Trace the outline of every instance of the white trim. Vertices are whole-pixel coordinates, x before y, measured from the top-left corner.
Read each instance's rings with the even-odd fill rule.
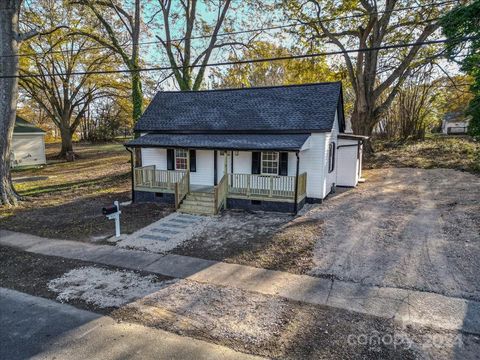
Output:
[[[279,167],[280,163],[279,152],[271,151],[267,151],[263,152],[262,150],[261,154],[260,169],[260,175],[277,175],[278,177],[279,171]],[[264,158],[263,160],[264,153],[272,153],[276,154],[276,160],[266,160],[264,161],[272,162],[276,162],[276,173],[264,173],[263,170],[263,164]]]
[[[178,148],[180,149],[174,149],[174,166],[175,170],[188,170],[188,163],[189,159],[188,152],[190,150],[186,149],[182,149]],[[177,168],[177,158],[181,159],[185,159],[185,168],[180,168],[182,169]],[[181,156],[177,156],[177,151],[185,151],[186,155],[185,157]]]

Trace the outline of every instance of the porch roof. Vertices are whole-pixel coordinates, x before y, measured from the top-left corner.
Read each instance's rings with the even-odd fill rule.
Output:
[[[146,134],[127,143],[125,146],[130,147],[156,147],[179,148],[204,149],[233,150],[265,150],[288,151],[295,151],[300,150],[311,134],[213,134]]]

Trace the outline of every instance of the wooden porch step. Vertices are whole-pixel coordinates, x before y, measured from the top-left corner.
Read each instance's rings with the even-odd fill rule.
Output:
[[[179,212],[185,213],[207,215],[211,215],[215,214],[214,203],[214,194],[206,192],[190,192],[183,201],[180,206]]]

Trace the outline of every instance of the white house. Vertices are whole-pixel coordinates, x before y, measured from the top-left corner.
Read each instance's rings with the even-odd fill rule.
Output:
[[[13,136],[11,162],[12,167],[28,166],[32,166],[46,164],[45,147],[45,131],[39,128],[22,118],[17,117],[15,123]]]
[[[469,118],[464,115],[463,112],[449,112],[444,115],[442,122],[442,133],[447,134],[466,134],[468,129],[469,122]]]
[[[237,208],[292,212],[297,212],[305,203],[320,202],[338,186],[356,186],[361,175],[362,137],[344,133],[345,125],[341,82],[302,85],[186,92],[159,92],[134,127],[138,137],[125,145],[132,152],[132,189],[134,201],[159,201],[173,203],[180,211],[194,213],[216,213],[222,208]]]

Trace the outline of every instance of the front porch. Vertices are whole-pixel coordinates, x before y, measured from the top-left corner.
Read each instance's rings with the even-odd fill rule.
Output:
[[[263,175],[235,173],[226,173],[220,180],[217,185],[211,186],[190,183],[191,175],[189,170],[182,171],[178,170],[158,170],[154,165],[133,168],[133,190],[158,194],[171,194],[176,209],[180,208],[183,201],[190,194],[211,194],[211,199],[205,196],[212,204],[214,214],[218,213],[222,208],[227,208],[228,200],[240,201],[265,202],[287,203],[293,205],[293,209],[297,209],[298,204],[302,203],[306,196],[306,172],[302,173],[297,176]]]

